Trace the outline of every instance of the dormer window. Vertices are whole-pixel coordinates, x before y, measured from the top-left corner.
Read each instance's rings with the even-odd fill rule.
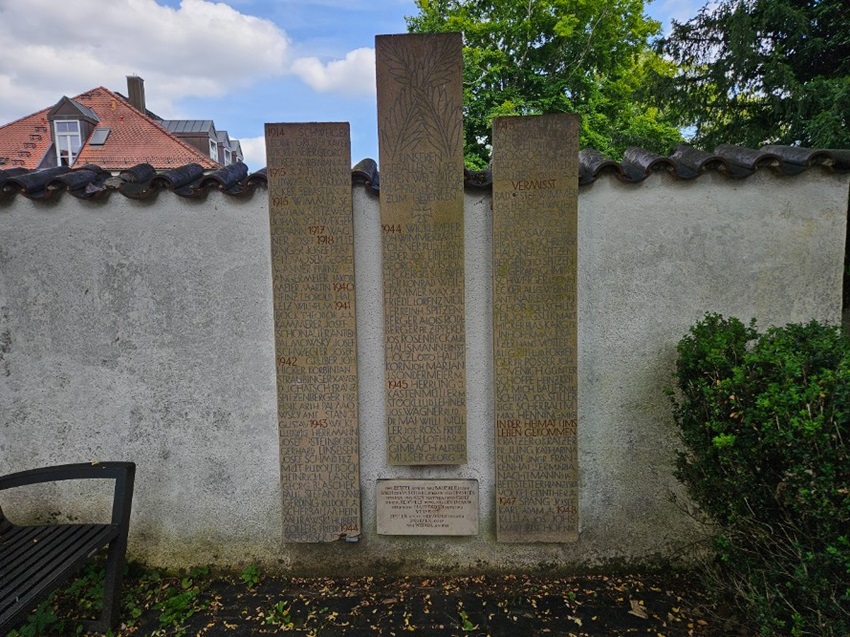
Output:
[[[230,165],[232,162],[232,154],[230,150],[225,149],[224,152],[224,165]]]
[[[65,96],[47,113],[47,119],[50,124],[53,140],[53,144],[56,150],[56,165],[71,167],[77,159],[83,145],[83,141],[87,139],[92,131],[99,124],[99,119],[96,113],[90,108]]]
[[[218,162],[218,149],[216,141],[210,139],[209,144],[210,152],[210,156],[214,161]]]
[[[63,166],[72,166],[78,155],[82,145],[82,140],[80,126],[80,122],[76,120],[54,120],[57,157],[58,165]]]

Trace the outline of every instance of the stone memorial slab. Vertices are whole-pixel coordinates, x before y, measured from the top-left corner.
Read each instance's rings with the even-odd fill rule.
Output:
[[[447,34],[377,36],[376,41],[383,272],[386,351],[386,399],[388,435],[388,462],[393,465],[465,464],[467,458],[466,429],[464,295],[462,73],[461,35]]]
[[[477,535],[479,527],[478,484],[477,480],[461,479],[446,480],[442,479],[424,480],[406,479],[378,480],[376,493],[377,511],[377,533],[384,535],[433,535],[456,536]]]
[[[360,534],[360,507],[354,263],[349,124],[345,123],[317,123],[309,124],[266,124],[266,137],[278,401],[284,542],[314,542],[331,541]]]
[[[578,539],[577,406],[577,305],[576,286],[577,256],[578,117],[559,115],[494,119],[493,163],[494,370],[495,380],[497,540],[501,542],[570,542]]]

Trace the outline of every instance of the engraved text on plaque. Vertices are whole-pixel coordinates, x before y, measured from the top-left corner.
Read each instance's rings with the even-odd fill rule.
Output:
[[[387,535],[443,535],[448,536],[477,535],[479,526],[478,485],[477,480],[463,479],[446,480],[442,479],[389,479],[378,481],[376,497],[377,503],[377,533]]]
[[[329,541],[360,534],[360,510],[354,265],[349,126],[341,123],[308,124],[266,124],[266,135],[278,401],[284,541],[297,542]]]
[[[466,463],[465,337],[464,316],[462,72],[461,36],[457,33],[376,37],[383,268],[389,464],[397,465],[456,464]]]
[[[570,115],[501,118],[494,121],[493,170],[494,359],[495,384],[497,541],[505,542],[570,542],[578,539],[577,436],[577,314],[576,287],[577,253],[578,117]]]

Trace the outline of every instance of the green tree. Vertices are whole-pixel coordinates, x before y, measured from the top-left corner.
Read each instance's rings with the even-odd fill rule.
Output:
[[[464,121],[466,162],[472,168],[482,168],[489,162],[492,120],[496,116],[572,112],[582,115],[580,142],[618,160],[629,145],[666,153],[682,139],[677,128],[656,109],[640,99],[640,90],[647,77],[673,75],[675,68],[652,51],[648,41],[660,32],[660,24],[644,16],[644,0],[415,0],[420,14],[407,18],[409,31],[419,33],[459,31],[464,34]]]
[[[845,0],[721,0],[715,4],[704,6],[696,17],[685,23],[674,23],[670,36],[661,42],[659,50],[679,65],[681,70],[674,76],[654,78],[654,92],[666,109],[677,113],[679,125],[695,126],[694,143],[710,150],[720,143],[734,143],[757,148],[764,144],[785,144],[827,148],[850,148],[850,8]]]

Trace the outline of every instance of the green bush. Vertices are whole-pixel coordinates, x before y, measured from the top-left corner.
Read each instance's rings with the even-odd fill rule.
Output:
[[[677,476],[686,486],[691,497],[713,524],[715,556],[712,582],[739,607],[742,616],[754,621],[763,635],[801,635],[841,636],[850,635],[850,344],[838,329],[815,322],[770,329],[760,336],[753,321],[747,326],[737,319],[708,314],[679,342],[677,370],[678,394],[674,394],[674,414],[686,447],[677,460]]]

